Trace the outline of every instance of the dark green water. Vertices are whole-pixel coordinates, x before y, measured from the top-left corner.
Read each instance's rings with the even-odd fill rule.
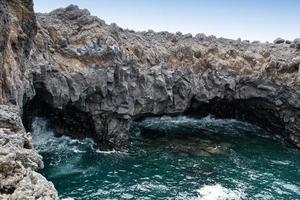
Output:
[[[263,130],[249,124],[229,119],[217,120],[211,117],[207,117],[200,120],[183,117],[172,118],[168,117],[152,118],[132,125],[132,138],[128,152],[118,152],[114,151],[104,152],[97,150],[97,146],[89,139],[80,141],[66,137],[55,138],[51,130],[47,129],[46,121],[37,118],[33,124],[33,143],[44,158],[45,166],[41,173],[54,183],[62,198],[71,197],[77,200],[112,199],[201,199],[205,200],[232,199],[253,199],[295,200],[300,199],[300,151],[281,143],[280,140],[269,137]]]

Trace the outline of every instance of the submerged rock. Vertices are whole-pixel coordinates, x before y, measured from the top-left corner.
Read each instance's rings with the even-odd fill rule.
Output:
[[[220,143],[218,144],[210,145],[206,147],[203,149],[204,151],[209,153],[212,154],[218,155],[219,154],[224,154],[228,153],[229,149],[230,151],[231,144],[227,143]]]
[[[220,147],[221,146],[216,145],[214,146],[210,146],[206,148],[205,147],[205,151],[209,152],[207,153],[216,154],[223,154],[223,152]]]
[[[212,155],[208,152],[204,150],[199,150],[193,154],[198,157],[208,157]]]

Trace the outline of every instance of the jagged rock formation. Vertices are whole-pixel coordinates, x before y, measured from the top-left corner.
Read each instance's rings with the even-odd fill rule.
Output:
[[[26,133],[21,120],[19,111],[17,107],[0,105],[0,173],[0,199],[9,199],[13,200],[22,199],[58,199],[57,193],[52,183],[47,181],[44,177],[36,172],[34,171],[43,167],[42,157],[35,151],[32,145],[30,133]]]
[[[23,124],[29,129],[33,115],[42,115],[48,117],[57,133],[64,133],[76,136],[86,136],[93,137],[105,147],[125,149],[129,135],[128,130],[130,121],[151,115],[180,114],[202,116],[210,113],[220,117],[233,117],[253,123],[280,135],[288,141],[300,148],[300,112],[299,67],[300,61],[299,38],[292,42],[281,39],[274,43],[266,43],[231,40],[198,34],[194,38],[191,34],[183,35],[179,33],[173,34],[166,32],[136,32],[123,29],[114,24],[108,25],[103,21],[93,16],[87,11],[72,5],[64,9],[59,9],[47,14],[33,14],[31,1],[9,1],[0,0],[0,8],[1,12],[0,23],[5,28],[0,32],[1,58],[1,90],[0,103],[14,105],[23,113]],[[25,190],[24,181],[29,180],[33,183],[41,183],[44,193],[29,193],[41,198],[57,198],[53,186],[32,170],[36,170],[42,166],[41,159],[31,147],[30,140],[20,121],[8,130],[5,124],[1,124],[0,141],[6,141],[7,135],[15,135],[9,143],[1,143],[2,148],[8,144],[14,147],[12,151],[23,153],[17,163],[21,163],[28,173],[24,173],[13,164],[8,164],[12,170],[19,170],[13,176],[14,181],[10,187],[1,185],[0,192],[14,199],[13,193]],[[0,117],[9,116],[19,116],[11,108],[3,107],[3,113]],[[0,164],[4,160],[1,153]],[[36,190],[25,187],[32,192]],[[34,158],[29,161],[25,158]]]
[[[13,1],[0,0],[0,24],[1,28],[0,37],[0,61],[1,65],[0,72],[1,77],[0,82],[0,104],[6,104],[8,103],[22,105],[23,103],[23,99],[31,98],[33,95],[32,85],[29,73],[30,64],[28,59],[30,54],[33,39],[36,33],[36,19],[33,10],[33,5],[31,0],[19,1],[21,0],[11,0]]]
[[[32,145],[30,133],[26,133],[22,123],[19,106],[22,106],[24,100],[33,96],[34,92],[29,74],[30,65],[29,58],[31,47],[36,31],[36,22],[32,7],[32,1],[23,0],[25,1],[12,0],[10,1],[0,0],[0,66],[0,104],[8,104],[6,105],[0,105],[0,199],[6,200],[45,199],[58,199],[57,193],[52,183],[47,181],[44,177],[34,171],[43,167],[42,157],[35,151]]]
[[[156,33],[152,31],[144,32],[135,32],[121,29],[114,24],[108,25],[98,18],[91,16],[87,10],[81,10],[76,6],[70,6],[64,9],[59,9],[47,14],[37,14],[38,30],[32,55],[34,86],[38,100],[51,107],[56,117],[61,110],[64,116],[73,116],[80,111],[82,118],[57,117],[63,124],[56,128],[65,132],[71,132],[75,124],[93,121],[90,130],[97,140],[110,147],[121,148],[125,146],[128,138],[128,122],[132,119],[150,115],[193,113],[204,114],[212,113],[220,116],[233,117],[252,122],[269,129],[273,130],[295,145],[299,145],[300,120],[298,110],[300,105],[298,88],[299,84],[299,67],[300,61],[299,52],[297,48],[285,43],[275,44],[264,44],[257,42],[251,44],[245,41],[236,41],[198,34],[194,37],[191,35],[173,34],[166,32]]]

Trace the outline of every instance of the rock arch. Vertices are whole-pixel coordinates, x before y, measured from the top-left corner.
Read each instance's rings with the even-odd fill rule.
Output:
[[[84,134],[91,136],[106,147],[119,149],[126,148],[130,121],[146,116],[161,115],[192,115],[200,117],[211,113],[218,117],[235,118],[255,124],[282,136],[286,140],[299,146],[299,124],[298,109],[300,105],[298,92],[284,86],[277,85],[266,79],[252,79],[248,77],[230,76],[219,76],[216,70],[209,69],[200,74],[188,69],[172,69],[159,66],[148,68],[141,68],[134,65],[130,66],[116,66],[107,68],[91,69],[84,72],[67,74],[59,73],[50,66],[44,66],[43,74],[35,74],[35,86],[38,98],[47,105],[42,107],[49,107],[51,111],[68,130],[80,130]],[[83,124],[87,127],[77,127]]]

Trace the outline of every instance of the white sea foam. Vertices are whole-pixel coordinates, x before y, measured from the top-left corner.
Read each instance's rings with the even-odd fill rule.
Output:
[[[198,190],[197,191],[199,194],[198,200],[239,200],[245,197],[245,193],[241,190],[234,190],[228,189],[224,187],[219,184],[215,184],[217,185],[206,185],[201,188]]]
[[[273,184],[272,188],[279,194],[289,194],[294,193],[298,195],[300,195],[300,187],[299,185],[295,185],[295,184],[283,181],[275,181]]]
[[[141,125],[146,127],[161,128],[162,126],[168,128],[169,124],[171,128],[173,128],[179,126],[189,125],[190,126],[197,126],[195,127],[201,126],[205,127],[207,125],[212,125],[210,124],[219,125],[228,124],[228,122],[236,122],[236,120],[232,119],[215,119],[213,116],[209,115],[208,116],[201,119],[192,118],[183,116],[176,117],[164,116],[159,118],[155,117],[146,119],[141,122]]]
[[[97,148],[96,153],[103,154],[118,154],[127,155],[128,153],[129,152],[123,151],[116,151],[115,149],[108,151],[103,151],[98,149]]]
[[[67,148],[69,152],[78,153],[86,153],[85,148],[90,147],[88,148],[93,148],[94,144],[95,144],[92,139],[88,139],[88,138],[81,140],[71,138],[67,136],[56,137],[51,129],[48,128],[48,124],[46,119],[40,118],[35,118],[32,124],[33,145],[34,145],[37,150],[41,152],[59,152],[58,149],[62,149],[63,150]]]
[[[168,116],[148,118],[138,123],[140,128],[145,128],[155,130],[159,130],[163,132],[176,132],[176,130],[182,131],[183,129],[187,128],[192,131],[195,130],[206,130],[207,135],[210,132],[215,134],[220,132],[220,133],[224,134],[223,130],[228,130],[224,132],[230,134],[237,135],[242,134],[246,129],[249,133],[249,130],[253,130],[251,131],[256,133],[259,128],[250,124],[246,123],[233,119],[218,119],[211,115],[209,115],[201,119],[182,116],[176,117],[172,117]]]
[[[297,194],[300,194],[300,187],[294,184],[288,183],[284,183],[286,184],[282,184],[282,187],[286,189],[287,190],[288,190]]]
[[[287,160],[282,161],[276,160],[271,160],[271,164],[272,163],[280,165],[287,165],[291,164],[291,161]]]
[[[49,130],[47,127],[47,121],[42,118],[36,118],[33,120],[32,127],[32,131],[33,137],[32,141],[34,146],[37,148],[47,145],[47,142],[48,144],[50,140],[53,140],[54,135],[53,131]]]

